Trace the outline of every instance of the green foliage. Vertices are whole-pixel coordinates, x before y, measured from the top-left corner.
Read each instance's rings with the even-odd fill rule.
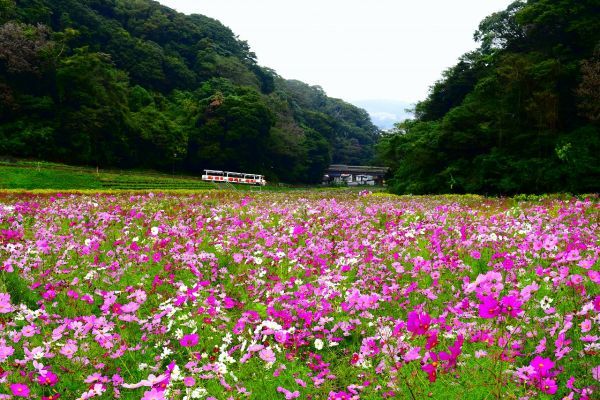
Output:
[[[201,15],[186,16],[150,0],[0,0],[0,155],[27,157],[103,167],[135,167],[196,172],[218,168],[266,174],[270,181],[318,182],[329,162],[370,163],[378,133],[365,112],[340,100],[328,98],[322,90],[296,81],[285,81],[272,70],[258,65],[247,43],[238,39],[231,30],[215,20]]]
[[[600,42],[600,23],[597,17],[597,4],[593,1],[562,1],[530,0],[513,2],[506,10],[484,18],[474,37],[482,43],[479,49],[460,58],[458,64],[445,72],[442,79],[432,87],[428,98],[416,106],[416,120],[398,125],[394,132],[383,137],[378,144],[378,158],[394,170],[390,183],[395,193],[464,193],[505,194],[568,191],[575,193],[594,192],[600,190],[600,136],[598,122],[598,46]]]
[[[101,53],[89,53],[87,48],[77,49],[73,55],[62,60],[56,76],[57,91],[59,104],[61,135],[58,140],[59,154],[68,149],[64,157],[80,163],[89,164],[115,165],[122,161],[127,151],[127,139],[123,133],[128,112],[127,96],[128,92],[128,82],[125,74],[113,67],[108,56]]]
[[[190,152],[186,160],[186,164],[189,169],[195,171],[200,171],[203,165],[213,165],[216,169],[249,170],[255,170],[266,173],[266,162],[268,157],[267,146],[273,121],[273,116],[257,91],[250,89],[241,89],[235,93],[224,96],[220,91],[216,90],[212,96],[202,100],[203,110],[197,117],[194,130],[190,139]]]

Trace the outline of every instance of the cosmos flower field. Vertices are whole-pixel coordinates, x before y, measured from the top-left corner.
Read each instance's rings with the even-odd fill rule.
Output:
[[[600,208],[597,196],[584,199],[488,199],[480,197],[399,197],[356,192],[242,193],[216,191],[192,194],[0,194],[0,399],[282,399],[595,399],[600,391],[600,287]]]

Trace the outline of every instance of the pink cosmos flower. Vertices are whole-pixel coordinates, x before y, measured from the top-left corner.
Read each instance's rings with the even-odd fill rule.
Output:
[[[13,354],[14,354],[14,348],[11,346],[7,346],[5,340],[1,338],[0,343],[0,362],[4,362],[5,361]]]
[[[30,390],[27,385],[18,383],[14,383],[16,384],[11,384],[9,387],[11,391],[13,396],[18,397],[28,398],[30,394]]]
[[[580,325],[582,334],[583,333],[586,333],[590,331],[592,327],[592,325],[591,320],[587,319],[583,321],[582,321]]]
[[[481,254],[480,252],[476,250],[472,250],[470,253],[470,256],[475,259],[479,259],[481,258]]]
[[[328,396],[328,400],[352,400],[353,396],[350,394],[344,391],[336,392],[331,391]]]
[[[192,347],[197,345],[199,341],[199,337],[198,334],[188,334],[190,335],[185,335],[181,338],[180,343],[181,346],[186,347]]]
[[[403,359],[408,362],[416,360],[421,358],[420,352],[421,348],[422,347],[416,347],[412,348],[404,355]]]
[[[278,387],[277,390],[277,392],[279,392],[285,395],[285,399],[288,400],[290,400],[298,398],[300,395],[299,391],[296,391],[292,392],[282,387]]]
[[[535,349],[535,353],[540,354],[545,351],[547,339],[545,338],[546,337],[542,338],[538,344]]]
[[[259,353],[259,357],[263,360],[268,363],[272,363],[276,361],[276,359],[275,355],[273,351],[270,347],[269,347],[262,349]]]
[[[190,376],[188,376],[183,379],[183,382],[186,387],[190,387],[194,386],[196,382],[194,378]]]
[[[274,340],[281,344],[285,343],[287,340],[288,335],[287,332],[283,331],[276,331],[274,334]]]
[[[69,339],[65,345],[61,348],[60,353],[70,359],[71,359],[78,349],[78,347],[75,341],[70,339]]]
[[[295,225],[293,229],[293,236],[295,237],[304,234],[306,231],[306,229],[300,225]]]
[[[35,335],[35,329],[36,331],[35,325],[27,325],[23,327],[21,331],[23,336],[26,337],[31,337]]]
[[[167,378],[166,374],[162,374],[158,376],[153,375],[155,374],[150,374],[147,379],[143,379],[143,380],[137,383],[133,384],[124,383],[121,385],[125,388],[130,389],[135,389],[144,386],[150,387],[155,385],[158,384],[163,381]]]
[[[164,396],[164,392],[160,391],[155,388],[145,392],[144,395],[141,400],[166,400]]]
[[[8,313],[13,311],[14,309],[10,302],[10,294],[4,293],[0,293],[0,314],[3,314]]]

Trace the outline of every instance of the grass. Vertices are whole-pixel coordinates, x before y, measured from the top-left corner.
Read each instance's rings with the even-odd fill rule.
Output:
[[[87,173],[49,169],[40,169],[40,170],[23,167],[12,167],[0,166],[0,188],[5,189],[52,189],[56,190],[67,189],[102,189],[102,184],[94,175]]]
[[[199,177],[162,174],[152,171],[97,171],[91,168],[77,167],[53,163],[20,161],[16,163],[0,163],[0,189],[44,190],[123,190],[127,191],[146,190],[208,190],[218,188],[214,184],[202,181]]]

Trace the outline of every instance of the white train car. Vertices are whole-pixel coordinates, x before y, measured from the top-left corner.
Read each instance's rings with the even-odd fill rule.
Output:
[[[204,174],[202,176],[202,180],[206,181],[219,183],[220,182],[225,182],[237,184],[244,184],[262,186],[266,186],[266,181],[263,175],[233,172],[226,171],[208,170],[204,170]]]

